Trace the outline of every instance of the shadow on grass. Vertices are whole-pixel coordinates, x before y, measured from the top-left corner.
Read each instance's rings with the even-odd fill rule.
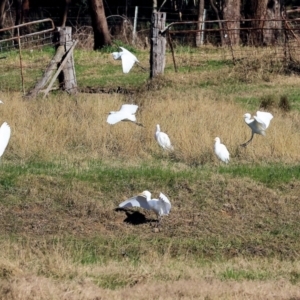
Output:
[[[117,208],[116,211],[123,211],[125,212],[127,217],[124,220],[125,223],[128,223],[134,225],[138,225],[148,223],[157,222],[157,220],[153,219],[147,219],[144,214],[141,213],[137,211],[132,211],[127,209],[121,208]]]

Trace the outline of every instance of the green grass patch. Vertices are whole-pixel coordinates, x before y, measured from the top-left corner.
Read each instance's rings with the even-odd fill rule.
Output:
[[[228,268],[223,272],[219,273],[219,278],[222,280],[233,280],[237,281],[248,280],[259,280],[259,281],[271,279],[272,277],[270,273],[266,271],[256,270],[248,270],[233,268]]]
[[[75,63],[78,85],[81,87],[93,86],[98,87],[115,88],[119,86],[129,88],[136,88],[143,84],[149,77],[149,73],[144,71],[137,65],[135,65],[128,75],[122,72],[122,62],[118,60],[116,64],[111,55],[97,52],[91,52],[89,60],[86,53],[86,57],[79,53],[77,61],[75,55]],[[108,61],[111,60],[111,63]]]
[[[99,286],[105,289],[117,290],[116,289],[124,287],[131,284],[131,280],[131,279],[121,274],[103,274],[94,278],[93,277],[93,282]],[[135,283],[133,282],[132,282],[133,285]]]
[[[300,180],[300,165],[292,166],[288,165],[274,164],[266,165],[260,164],[262,165],[233,165],[224,167],[220,167],[219,172],[222,174],[229,174],[235,177],[249,177],[270,187],[273,187],[277,185],[284,184],[288,183],[293,180]]]
[[[81,165],[77,163],[68,163],[64,161],[59,162],[59,160],[55,162],[34,161],[16,165],[8,163],[0,165],[0,173],[2,176],[0,183],[4,188],[12,187],[19,177],[27,175],[38,175],[55,176],[69,180],[74,179],[94,183],[99,182],[105,191],[114,187],[131,187],[133,190],[142,188],[147,181],[149,184],[149,188],[154,185],[158,188],[164,186],[171,188],[181,180],[189,180],[193,182],[198,178],[207,176],[207,169],[195,169],[177,171],[170,165],[163,168],[158,164],[149,165],[143,163],[135,167],[112,167],[100,161],[91,161]]]

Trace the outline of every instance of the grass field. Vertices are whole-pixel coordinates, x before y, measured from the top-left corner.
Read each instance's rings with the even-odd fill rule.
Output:
[[[165,76],[149,82],[148,73],[135,66],[127,76],[121,73],[120,62],[111,60],[109,52],[91,52],[80,50],[75,51],[76,73],[79,87],[123,88],[131,91],[131,94],[107,93],[94,94],[82,93],[71,96],[55,90],[47,99],[23,100],[18,75],[12,72],[2,73],[0,84],[0,98],[4,103],[0,108],[1,123],[6,120],[12,128],[11,140],[0,162],[0,299],[144,299],[300,299],[300,231],[299,227],[300,215],[300,133],[300,96],[298,75],[255,68],[246,72],[243,63],[235,65],[230,61],[216,55],[211,60],[204,50],[177,50],[178,73],[174,73],[169,52]],[[171,215],[164,218],[159,231],[155,230],[156,216],[151,212],[135,209],[127,212],[115,210],[120,202],[146,189],[156,197],[160,191],[168,195],[172,203]],[[271,112],[274,116],[266,136],[256,136],[246,149],[239,145],[249,139],[251,133],[243,118],[245,112],[254,113],[259,109]],[[139,104],[137,119],[144,127],[125,122],[110,126],[106,123],[107,113],[120,107],[124,103]],[[38,53],[24,53],[23,58],[29,65],[25,85],[28,89],[40,74],[33,66],[51,58],[51,50]],[[175,148],[174,152],[168,153],[159,148],[154,138],[156,123],[169,135]],[[231,155],[231,162],[226,166],[218,161],[213,152],[214,139],[217,135],[227,147]],[[19,63],[17,57],[12,54],[6,59],[6,67],[10,70]],[[148,51],[136,52],[143,66],[148,66]]]

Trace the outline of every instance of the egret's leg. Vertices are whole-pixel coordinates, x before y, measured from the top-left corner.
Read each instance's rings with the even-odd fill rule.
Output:
[[[137,66],[139,66],[143,71],[147,72],[150,71],[146,68],[142,66],[141,66],[139,62],[136,62]]]
[[[254,133],[252,132],[251,138],[246,142],[240,145],[240,146],[245,147],[251,142],[254,136]]]
[[[146,127],[142,124],[137,122],[133,122],[137,125],[142,127]]]
[[[162,223],[162,216],[158,216],[157,228],[158,227],[160,227]]]

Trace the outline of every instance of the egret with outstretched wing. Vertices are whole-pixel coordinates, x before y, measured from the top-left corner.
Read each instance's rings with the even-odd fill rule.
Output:
[[[117,52],[113,52],[112,55],[115,60],[121,60],[122,62],[122,67],[123,73],[128,73],[136,62],[139,63],[139,62],[136,56],[129,51],[123,47],[118,47],[123,51]]]
[[[264,136],[266,135],[265,131],[269,126],[271,119],[272,121],[273,116],[270,112],[265,112],[257,111],[256,116],[255,115],[253,119],[251,119],[251,115],[247,112],[244,116],[245,123],[250,127],[252,131],[251,138],[246,142],[242,144],[241,145],[241,146],[246,147],[252,140],[254,136],[254,134],[259,134]]]
[[[107,119],[107,123],[111,124],[112,125],[117,123],[121,121],[130,121],[140,126],[144,126],[142,124],[138,123],[137,122],[135,114],[138,108],[138,106],[133,104],[123,104],[120,110],[118,111],[111,111],[108,116]]]
[[[140,194],[126,200],[120,204],[119,203],[119,208],[141,207],[147,210],[151,210],[155,212],[158,218],[159,223],[160,223],[162,216],[167,215],[170,213],[171,208],[171,204],[168,198],[162,193],[161,192],[158,198],[159,199],[151,199],[151,194],[148,190],[144,191]]]

